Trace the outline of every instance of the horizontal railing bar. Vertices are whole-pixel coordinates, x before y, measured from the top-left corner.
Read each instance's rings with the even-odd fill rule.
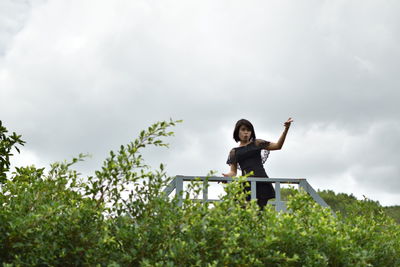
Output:
[[[221,199],[209,199],[205,200],[205,202],[220,202],[223,200]],[[268,205],[272,205],[275,206],[277,202],[273,200],[269,200],[268,203]],[[190,199],[191,201],[198,202],[204,202],[204,200],[202,199],[192,199],[194,198]],[[287,202],[285,201],[279,201],[285,204]]]
[[[275,178],[257,177],[251,176],[253,177],[247,177],[247,181],[259,181],[272,182],[289,183],[293,183],[297,184],[301,182],[307,180],[304,178]],[[207,180],[210,182],[232,181],[236,178],[228,177],[217,177],[197,176],[185,176],[177,175],[176,178],[180,178],[184,181],[192,181],[197,180],[202,181]]]
[[[207,200],[199,199],[190,199],[191,201],[198,202],[219,202],[223,200],[220,199],[205,199]]]

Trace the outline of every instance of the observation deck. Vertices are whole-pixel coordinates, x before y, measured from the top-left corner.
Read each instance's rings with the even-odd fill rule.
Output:
[[[281,199],[281,184],[296,184],[311,196],[313,200],[317,202],[321,206],[329,208],[329,205],[324,201],[307,181],[305,178],[276,178],[254,177],[248,177],[247,181],[251,183],[251,199],[256,199],[256,182],[269,182],[275,184],[275,194],[276,196],[274,201],[268,201],[268,204],[274,205],[276,211],[280,211],[287,212],[286,202]],[[190,182],[192,181],[203,182],[202,199],[191,199],[197,201],[209,202],[222,201],[219,199],[208,199],[208,184],[211,182],[232,182],[235,178],[227,177],[189,176],[177,175],[163,191],[169,196],[175,189],[175,191],[179,199],[178,205],[181,206],[182,204],[182,194],[184,182]]]

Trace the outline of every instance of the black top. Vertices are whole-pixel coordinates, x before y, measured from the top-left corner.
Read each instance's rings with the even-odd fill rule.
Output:
[[[228,157],[227,164],[238,163],[238,168],[242,170],[242,176],[253,171],[254,173],[252,177],[268,177],[264,168],[263,164],[266,160],[269,154],[269,151],[265,149],[270,142],[261,139],[257,139],[245,146],[233,148],[230,152]],[[275,198],[275,192],[273,187],[271,183],[265,182],[257,182],[256,185],[257,189],[256,194],[257,199],[268,199]],[[246,188],[246,190],[250,190],[250,188]]]

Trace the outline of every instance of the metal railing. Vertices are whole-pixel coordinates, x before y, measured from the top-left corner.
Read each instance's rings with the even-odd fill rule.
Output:
[[[251,184],[251,199],[256,199],[256,182],[269,182],[275,184],[275,201],[268,201],[268,204],[274,205],[276,211],[286,211],[286,203],[281,198],[281,184],[298,184],[299,187],[304,189],[318,204],[324,207],[330,207],[318,194],[307,181],[306,179],[302,178],[298,179],[286,178],[276,178],[254,177],[248,177],[247,179]],[[208,199],[208,182],[232,182],[234,178],[228,177],[217,177],[195,176],[187,176],[177,175],[163,191],[169,196],[175,189],[179,200],[178,204],[181,206],[182,204],[182,199],[183,183],[186,181],[203,181],[203,198],[199,200],[206,202],[221,201],[218,199]]]

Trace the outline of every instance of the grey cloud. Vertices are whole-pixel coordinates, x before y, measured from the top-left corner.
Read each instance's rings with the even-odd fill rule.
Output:
[[[5,0],[0,2],[0,57],[4,56],[9,46],[13,36],[19,31],[21,30],[23,26],[30,9],[28,4],[24,1],[17,1]]]
[[[247,3],[236,1],[205,1],[195,4],[183,1],[161,2],[99,2],[95,4],[46,2],[31,6],[29,19],[21,20],[6,38],[9,47],[0,44],[4,56],[0,62],[0,109],[3,121],[24,135],[30,150],[35,151],[44,162],[63,159],[81,152],[91,152],[95,157],[87,162],[85,171],[93,170],[109,150],[129,141],[141,130],[154,121],[172,118],[185,120],[177,129],[169,150],[151,150],[145,153],[151,163],[166,162],[172,173],[203,174],[212,168],[224,172],[227,152],[235,144],[230,137],[236,119],[247,118],[253,122],[260,138],[277,140],[287,117],[294,116],[295,122],[283,150],[272,154],[266,166],[270,175],[303,176],[322,180],[351,175],[361,188],[375,188],[381,192],[395,192],[399,173],[395,148],[399,144],[398,135],[387,136],[400,116],[397,104],[399,83],[396,71],[399,67],[399,31],[398,4],[394,2],[379,3],[374,1],[360,5],[355,2],[332,1],[315,4],[263,1]],[[373,178],[379,175],[386,177],[384,185],[376,185]],[[380,147],[379,136],[385,136],[386,145]],[[20,13],[16,7],[9,12]]]

